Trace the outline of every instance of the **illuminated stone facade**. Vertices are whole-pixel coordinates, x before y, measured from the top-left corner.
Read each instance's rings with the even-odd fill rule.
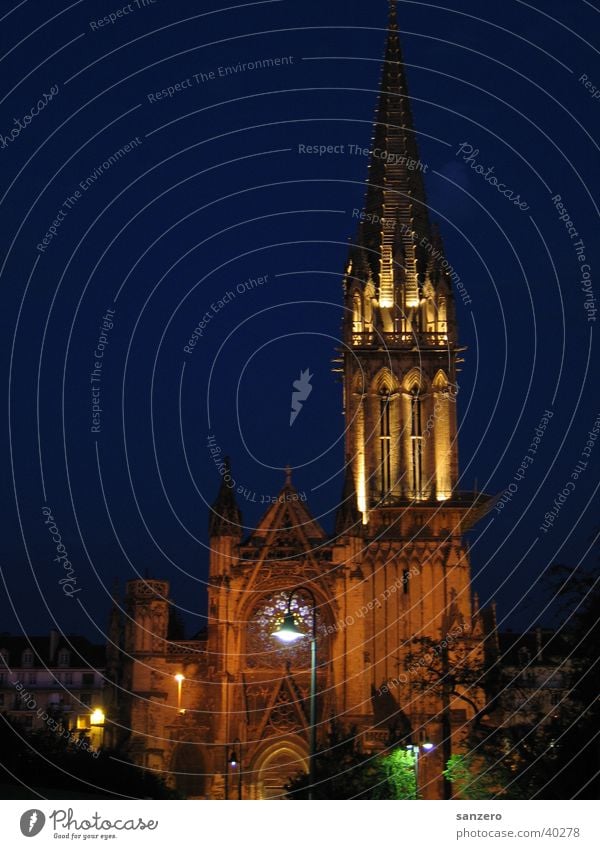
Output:
[[[323,738],[331,717],[358,731],[364,750],[381,750],[390,744],[434,743],[419,769],[423,796],[443,799],[442,765],[484,699],[476,679],[482,663],[482,621],[472,602],[469,554],[462,535],[485,512],[486,497],[457,491],[458,461],[456,430],[457,361],[460,355],[451,281],[440,236],[430,223],[400,48],[393,3],[386,52],[365,207],[344,276],[345,326],[339,364],[344,386],[347,472],[333,538],[318,525],[296,491],[289,475],[279,496],[250,537],[242,538],[240,512],[225,479],[210,518],[209,621],[205,637],[185,642],[169,639],[168,585],[161,581],[133,581],[127,587],[125,629],[112,623],[124,653],[113,652],[115,673],[121,675],[114,709],[134,757],[146,767],[164,772],[188,798],[266,798],[281,795],[287,777],[307,767],[309,664],[308,640],[292,648],[276,646],[271,632],[284,613],[289,592],[299,584],[312,592],[317,600],[319,737]],[[312,620],[310,597],[299,592],[292,607],[300,627],[310,631]]]

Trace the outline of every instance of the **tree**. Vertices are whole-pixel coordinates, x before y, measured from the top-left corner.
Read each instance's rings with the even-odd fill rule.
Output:
[[[417,790],[415,766],[415,755],[411,752],[401,748],[396,748],[387,754],[380,756],[381,769],[385,776],[392,794],[391,798],[399,800],[416,798]]]
[[[325,800],[340,799],[404,799],[415,798],[415,782],[414,761],[410,753],[402,749],[390,747],[389,753],[368,754],[362,751],[356,728],[345,731],[336,723],[332,721],[326,744],[318,749],[315,758],[315,783],[312,789],[312,798]],[[305,772],[290,780],[286,788],[288,799],[308,799],[309,777]]]
[[[525,710],[515,710],[513,703],[506,704],[506,694],[519,694],[519,679],[509,682],[508,687],[500,687],[486,708],[492,719],[495,712],[500,716],[495,726],[483,722],[473,723],[463,751],[448,760],[445,776],[452,782],[454,793],[464,798],[577,799],[597,798],[600,791],[600,703],[597,692],[600,634],[600,576],[592,572],[582,572],[558,564],[551,570],[547,584],[554,600],[559,598],[559,627],[545,648],[547,665],[560,671],[564,679],[564,689],[557,694],[562,697],[549,707],[543,703],[549,694],[542,680],[539,691],[532,696],[529,687]],[[514,715],[510,725],[502,722],[502,714]]]
[[[452,730],[451,705],[457,700],[461,701],[469,708],[472,715],[471,726],[477,727],[483,717],[482,704],[486,678],[484,659],[481,641],[473,635],[468,624],[460,618],[453,602],[448,619],[445,636],[437,642],[429,637],[413,637],[413,643],[418,646],[418,650],[407,654],[404,659],[404,667],[411,681],[411,686],[425,696],[433,696],[440,702],[441,744],[443,763],[448,764],[452,756]],[[452,792],[449,776],[444,771],[444,797],[450,799]]]
[[[0,715],[0,785],[19,787],[19,797],[23,798],[24,788],[32,788],[43,796],[70,797],[96,799],[116,799],[125,797],[151,799],[178,798],[155,773],[143,770],[133,764],[126,755],[115,751],[103,750],[93,754],[80,745],[79,740],[46,729],[29,732]]]

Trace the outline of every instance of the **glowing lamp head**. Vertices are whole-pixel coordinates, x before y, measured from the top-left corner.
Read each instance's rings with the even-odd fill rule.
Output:
[[[296,640],[305,636],[301,630],[297,626],[292,613],[289,612],[285,614],[283,621],[279,627],[273,632],[273,636],[282,641],[288,643],[296,641]]]
[[[99,725],[103,725],[105,720],[105,714],[100,708],[96,708],[91,714],[90,719],[90,724],[95,726]]]
[[[184,679],[185,681],[185,677],[183,674],[179,673],[174,676],[174,678],[178,684],[179,683],[183,682]]]
[[[426,751],[429,751],[434,748],[434,744],[430,742],[427,742],[422,744],[422,748]]]
[[[236,756],[234,752],[232,751],[229,758],[229,763],[230,767],[235,768],[238,764]]]

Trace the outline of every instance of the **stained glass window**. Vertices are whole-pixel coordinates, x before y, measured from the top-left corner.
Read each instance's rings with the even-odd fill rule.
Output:
[[[251,667],[285,668],[288,662],[294,670],[310,668],[310,642],[308,638],[312,632],[312,601],[300,591],[294,595],[290,608],[299,629],[306,634],[307,638],[284,644],[273,636],[274,631],[281,625],[288,608],[289,592],[280,591],[262,599],[248,623],[246,637],[246,664]],[[317,612],[317,635],[319,632],[319,616]]]

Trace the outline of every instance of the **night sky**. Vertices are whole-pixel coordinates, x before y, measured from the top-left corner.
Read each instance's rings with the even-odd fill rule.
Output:
[[[44,633],[52,626],[103,642],[113,584],[139,575],[168,579],[191,635],[205,624],[208,510],[221,480],[206,440],[230,455],[245,524],[251,529],[283,483],[286,463],[317,519],[329,532],[341,493],[344,454],[341,385],[331,370],[342,322],[342,273],[364,195],[370,142],[387,18],[387,2],[269,0],[235,5],[200,2],[32,2],[1,3],[0,130],[2,331],[0,342],[7,414],[2,417],[3,476],[0,630]],[[600,12],[585,0],[485,4],[456,0],[451,6],[399,1],[398,16],[431,214],[440,224],[448,259],[469,296],[456,296],[461,342],[467,347],[459,383],[461,489],[510,494],[470,535],[474,586],[483,605],[495,598],[501,626],[522,629],[551,620],[541,576],[554,561],[581,567],[594,561],[600,453],[599,363],[597,354],[598,164],[600,125]],[[313,390],[292,428],[289,423],[292,383],[309,368]],[[67,556],[77,583],[59,584]],[[333,146],[323,155],[301,152],[306,145]],[[508,197],[491,184],[491,173],[506,187]]]

